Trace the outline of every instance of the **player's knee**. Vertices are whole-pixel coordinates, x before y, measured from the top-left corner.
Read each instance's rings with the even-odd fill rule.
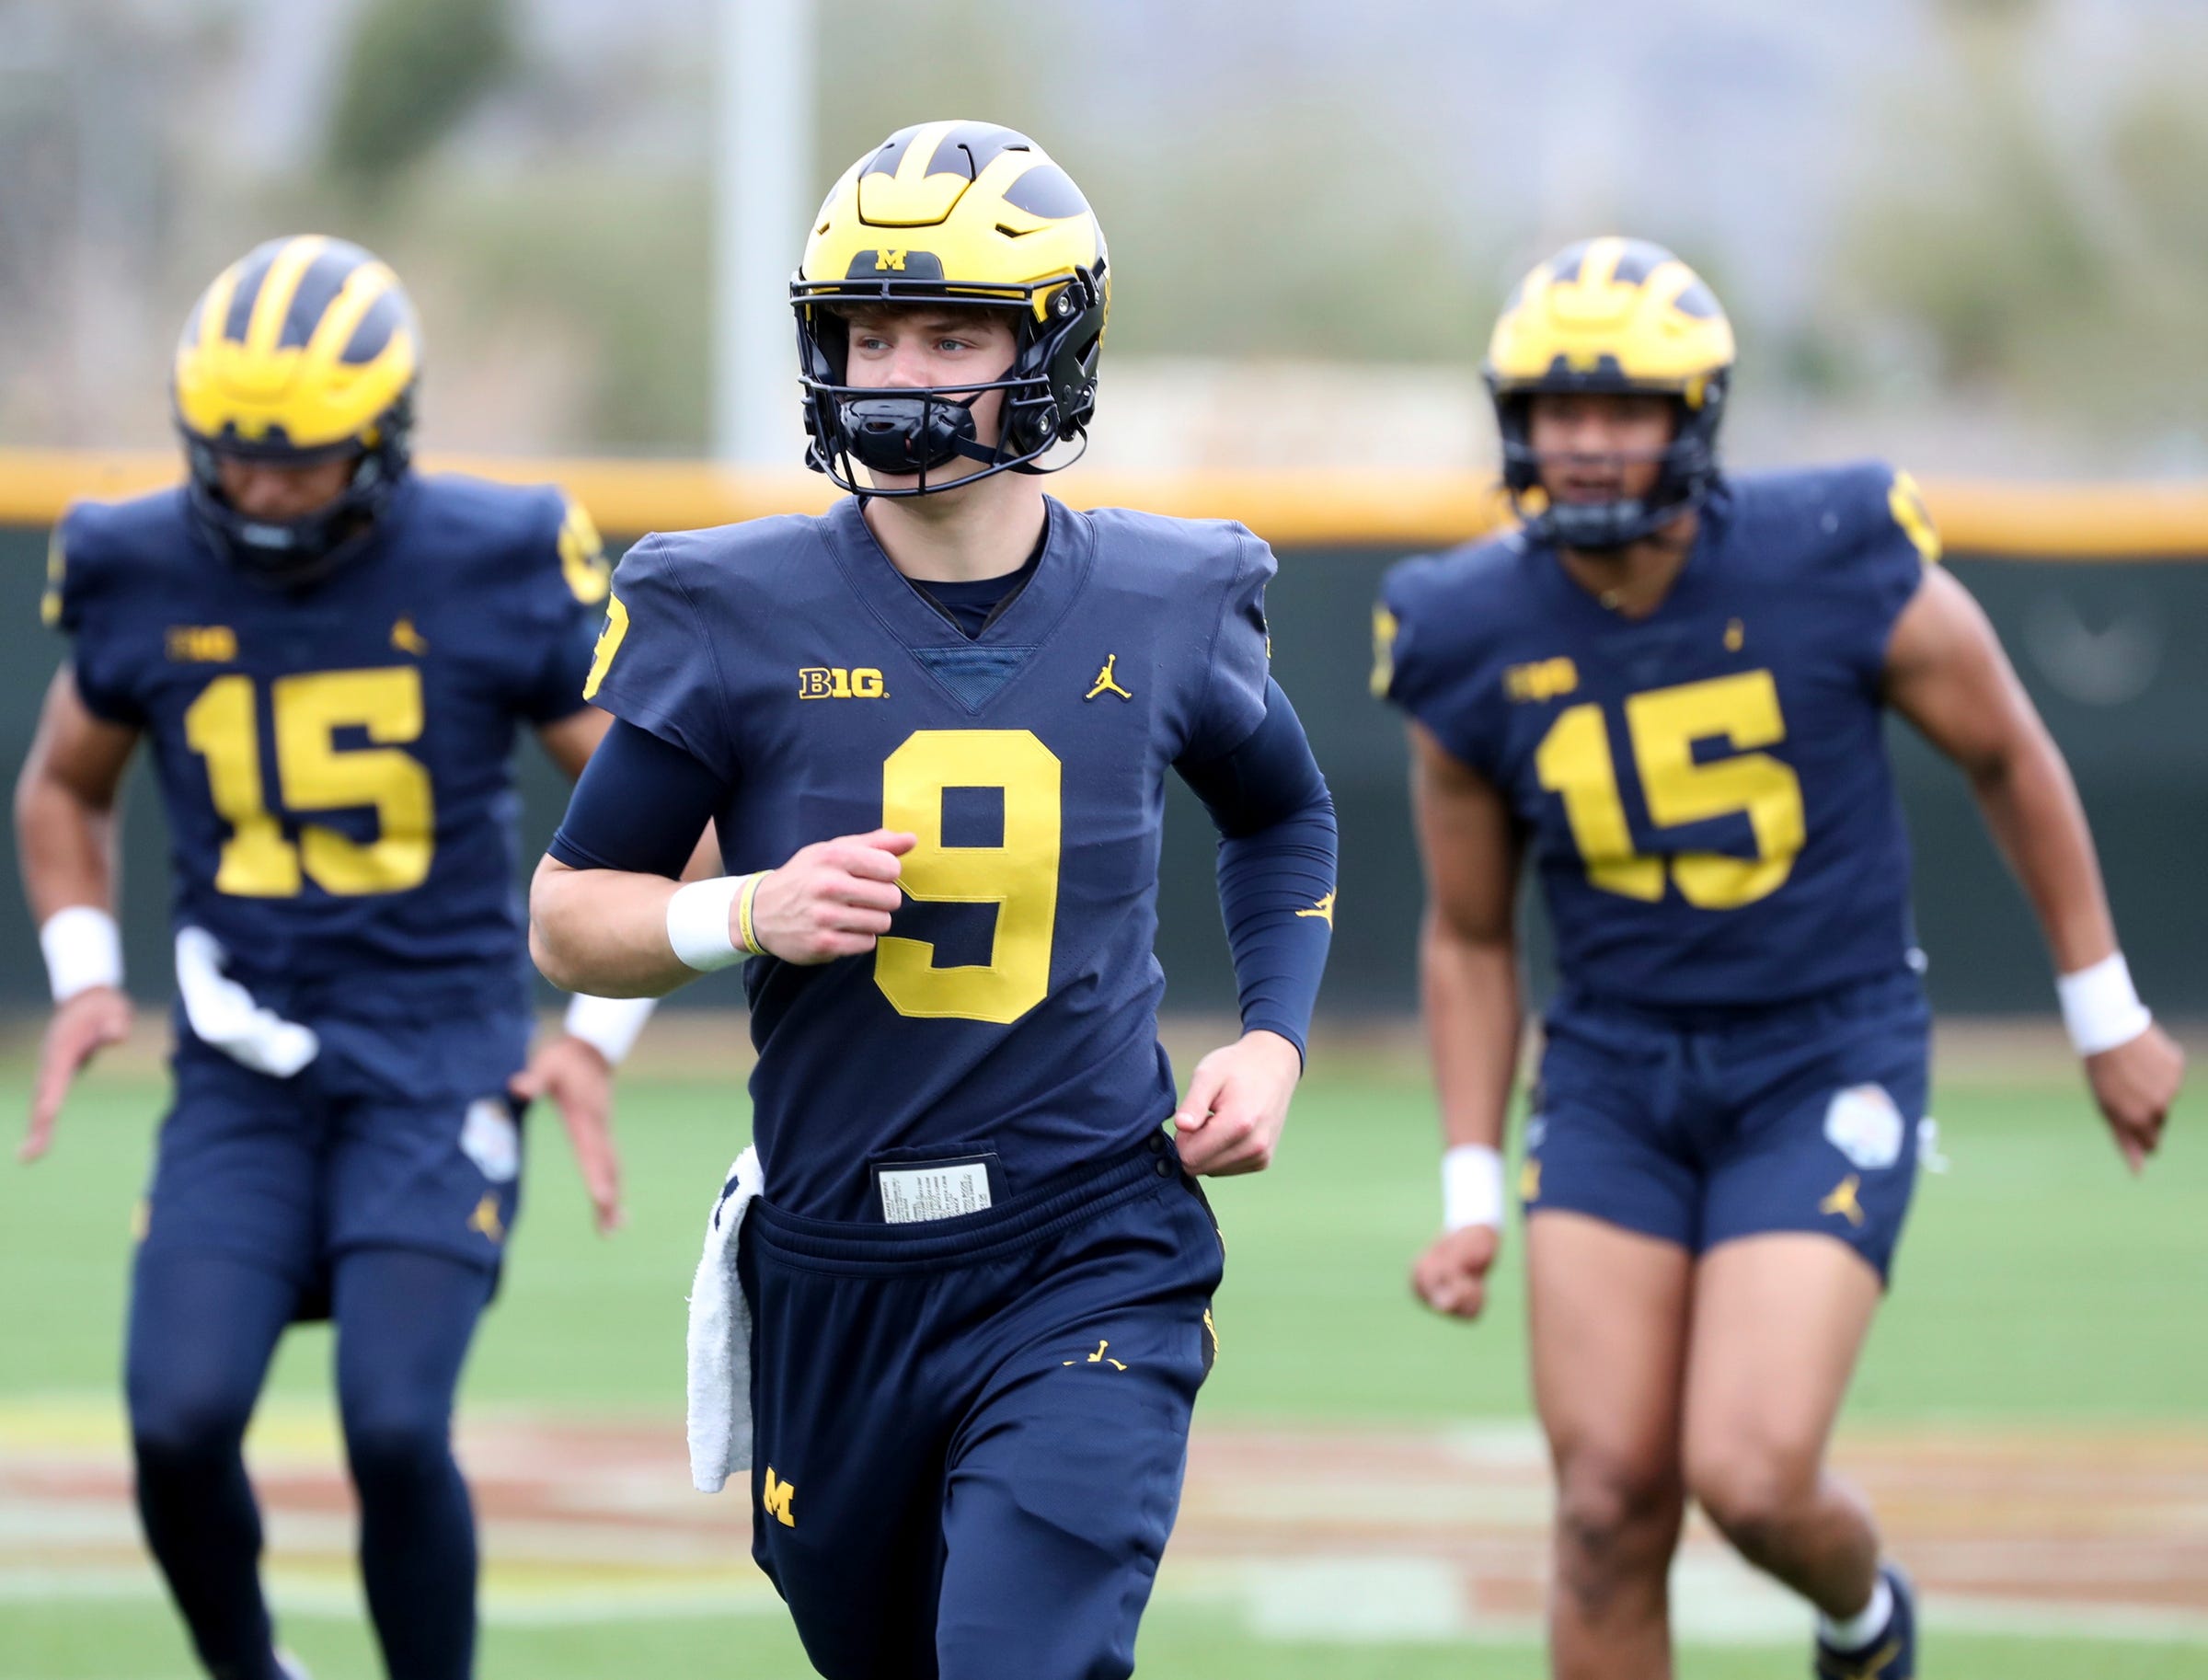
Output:
[[[1697,1503],[1731,1543],[1751,1559],[1764,1554],[1778,1542],[1814,1496],[1819,1469],[1814,1458],[1774,1448],[1738,1446],[1689,1465],[1689,1488]]]
[[[134,1380],[129,1385],[128,1402],[134,1447],[141,1463],[169,1463],[219,1457],[237,1451],[251,1414],[256,1392],[250,1383],[229,1384],[217,1381],[158,1383]]]
[[[1565,1588],[1584,1600],[1602,1601],[1636,1577],[1663,1573],[1676,1535],[1682,1498],[1677,1478],[1669,1466],[1638,1464],[1622,1457],[1580,1454],[1566,1461],[1560,1473],[1556,1524],[1559,1577]]]
[[[413,1480],[443,1475],[452,1465],[449,1411],[444,1407],[397,1400],[355,1400],[340,1407],[347,1453],[357,1481],[362,1484],[389,1480]]]

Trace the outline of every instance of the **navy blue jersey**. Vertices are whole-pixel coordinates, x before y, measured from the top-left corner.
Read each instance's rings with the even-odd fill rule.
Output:
[[[788,517],[645,540],[622,560],[589,694],[614,714],[684,749],[729,788],[718,834],[730,873],[778,866],[806,844],[887,826],[920,836],[903,863],[904,903],[875,953],[814,967],[753,960],[745,975],[759,1059],[751,1085],[768,1196],[781,1208],[828,1219],[876,1218],[868,1166],[916,1151],[992,1156],[1011,1190],[1132,1145],[1164,1122],[1176,1096],[1154,1021],[1164,979],[1152,953],[1165,774],[1172,765],[1229,752],[1264,719],[1268,658],[1261,593],[1275,567],[1268,547],[1240,525],[1050,506],[1046,547],[1026,587],[971,639],[894,569],[849,500],[823,517]]]
[[[191,518],[182,490],[71,509],[56,533],[45,616],[73,638],[75,683],[89,711],[147,735],[171,834],[173,916],[213,932],[247,987],[306,1008],[376,1014],[523,1007],[527,972],[511,755],[517,723],[546,724],[578,711],[607,574],[588,517],[555,489],[413,475],[398,489],[368,550],[323,583],[296,593],[256,584],[216,556]]]
[[[1452,754],[1499,788],[1528,836],[1554,929],[1562,980],[1580,994],[1650,1007],[1742,1007],[1790,1000],[1905,968],[1913,959],[1906,837],[1882,737],[1882,683],[1889,634],[1938,547],[1908,479],[1880,465],[1731,478],[1706,503],[1689,558],[1653,615],[1633,621],[1610,611],[1566,573],[1552,547],[1517,534],[1397,566],[1386,580],[1377,624],[1380,686]]]

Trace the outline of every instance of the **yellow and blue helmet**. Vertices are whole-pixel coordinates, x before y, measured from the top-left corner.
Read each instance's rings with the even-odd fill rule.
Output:
[[[797,318],[809,464],[848,492],[916,496],[999,471],[1057,471],[1036,464],[1054,445],[1081,439],[1094,412],[1098,359],[1109,311],[1106,247],[1098,222],[1076,185],[1033,141],[1011,129],[980,121],[941,121],[902,129],[857,160],[832,189],[814,222],[790,293]],[[910,304],[1007,311],[1016,321],[1016,358],[1004,377],[977,386],[880,389],[848,385],[844,310]],[[978,443],[971,405],[991,388],[1005,393],[1000,441],[989,447]],[[854,462],[878,472],[919,478],[914,488],[890,491],[857,483]],[[930,484],[928,475],[961,456],[982,463],[980,473]]]
[[[193,511],[218,551],[262,580],[294,587],[321,578],[360,550],[409,464],[414,393],[420,366],[420,333],[413,306],[392,270],[359,246],[317,235],[267,241],[222,272],[193,306],[177,348],[171,387],[174,420],[187,450]],[[220,488],[219,459],[226,455],[292,466],[351,458],[356,465],[347,487],[329,506],[291,521],[253,520],[230,505]]]
[[[1495,405],[1501,437],[1504,482],[1529,530],[1571,547],[1596,549],[1619,547],[1647,535],[1701,502],[1719,475],[1717,442],[1735,349],[1731,327],[1713,293],[1686,264],[1663,247],[1643,241],[1608,236],[1574,244],[1535,268],[1511,293],[1496,324],[1483,372]],[[1656,394],[1677,404],[1677,422],[1656,483],[1645,497],[1595,504],[1552,503],[1540,489],[1539,463],[1528,443],[1527,399],[1538,393]]]

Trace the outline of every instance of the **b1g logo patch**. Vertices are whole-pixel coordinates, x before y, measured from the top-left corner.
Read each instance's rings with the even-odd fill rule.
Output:
[[[882,671],[874,668],[801,668],[799,673],[799,699],[843,698],[868,699],[888,697]]]
[[[1903,1118],[1888,1092],[1880,1085],[1869,1084],[1843,1089],[1833,1098],[1825,1117],[1824,1135],[1855,1168],[1869,1172],[1892,1167],[1900,1157],[1907,1130]]]

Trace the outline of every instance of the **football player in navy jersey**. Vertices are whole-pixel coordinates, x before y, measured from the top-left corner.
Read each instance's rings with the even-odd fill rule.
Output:
[[[517,1211],[522,1107],[542,1094],[561,1109],[603,1230],[618,1222],[617,1164],[607,1126],[610,1069],[642,1023],[637,1004],[583,997],[534,1058],[511,755],[521,725],[572,776],[611,722],[581,694],[607,575],[588,516],[554,489],[515,489],[408,470],[420,335],[392,270],[352,244],[313,236],[270,241],[223,272],[192,312],[177,351],[172,398],[190,470],[184,486],[122,503],[76,505],[55,531],[45,613],[74,643],[52,684],[16,798],[22,866],[55,995],[23,1157],[42,1154],[75,1071],[130,1025],[113,907],[116,792],[140,740],[148,742],[168,823],[178,989],[174,1103],[161,1129],[135,1260],[125,1378],[146,1537],[210,1673],[225,1680],[268,1680],[283,1672],[257,1574],[261,1531],[240,1444],[278,1337],[294,1319],[333,1318],[339,1409],[362,1513],[361,1557],[369,1605],[392,1680],[460,1680],[472,1667],[476,1556],[470,1505],[448,1442],[454,1388]]]
[[[1512,913],[1523,863],[1539,872],[1559,966],[1519,1186],[1527,1218],[1535,1392],[1559,1482],[1550,1620],[1553,1673],[1568,1680],[1670,1674],[1666,1574],[1690,1494],[1744,1556],[1818,1609],[1817,1674],[1900,1680],[1915,1671],[1914,1605],[1859,1495],[1824,1471],[1825,1443],[1880,1295],[1910,1196],[1926,1096],[1928,1020],[1911,926],[1906,842],[1880,730],[1891,708],[1959,765],[2043,925],[2066,1017],[2097,1101],[2133,1170],[2156,1146],[2182,1060],[2131,988],[2072,779],[1981,612],[1949,573],[1912,482],[1878,464],[1742,478],[1719,474],[1716,448],[1734,339],[1713,293],[1668,251],[1604,237],[1574,246],[1533,270],[1503,309],[1487,363],[1521,529],[1392,571],[1376,617],[1377,689],[1409,714],[1415,823],[1429,876],[1421,982],[1445,1132],[1445,1229],[1414,1268],[1415,1291],[1439,1312],[1477,1317],[1502,1223],[1501,1149],[1522,1023]]]
[[[758,1195],[742,1161],[715,1219],[736,1226],[739,1341],[715,1405],[746,1413],[724,1463],[698,1465],[698,1322],[693,1304],[693,1458],[704,1486],[748,1467],[757,1557],[788,1603],[814,1666],[838,1680],[1069,1680],[1130,1674],[1135,1628],[1177,1507],[1192,1401],[1217,1349],[1211,1310],[1223,1249],[1194,1177],[1265,1168],[1284,1122],[1332,923],[1335,834],[1331,803],[1294,710],[1271,677],[1261,598],[1273,557],[1240,525],[1070,509],[1042,494],[1045,453],[1077,444],[1090,421],[1110,292],[1102,235],[1076,185],[1027,137],[984,122],[932,122],[903,130],[858,160],[827,196],[793,284],[811,463],[851,494],[829,512],[646,539],[617,571],[591,691],[618,719],[581,784],[532,893],[534,949],[558,984],[650,995],[743,959],[758,1059],[752,1083]],[[1244,1036],[1202,1060],[1179,1103],[1154,1018],[1164,983],[1152,951],[1165,774],[1191,785],[1220,827],[1219,891],[1240,989]],[[679,831],[710,815],[737,875],[678,888]]]

